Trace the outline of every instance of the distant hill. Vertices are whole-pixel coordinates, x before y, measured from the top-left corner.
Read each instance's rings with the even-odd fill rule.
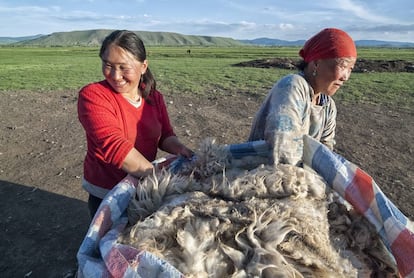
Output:
[[[305,40],[289,41],[267,38],[256,38],[258,39],[246,40],[239,40],[245,44],[258,45],[269,46],[302,46],[305,42]],[[358,47],[385,47],[408,48],[414,48],[414,43],[404,42],[385,41],[375,40],[356,40],[355,43]]]
[[[370,47],[387,47],[406,48],[412,48],[414,47],[414,43],[406,42],[385,41],[374,40],[358,40],[355,42],[357,46]]]
[[[99,46],[103,40],[112,30],[101,29],[99,30],[71,31],[72,32],[58,32],[34,38],[30,38],[26,40],[21,40],[10,44],[17,46]],[[240,41],[229,38],[204,36],[184,35],[176,33],[166,32],[135,31],[141,38],[147,46],[161,45],[166,46],[227,46],[232,46],[243,45]]]
[[[15,37],[0,37],[0,45],[8,44],[12,44],[17,42],[30,40],[38,38],[44,36],[40,34],[38,35],[31,36]]]
[[[169,32],[161,32],[135,31],[142,39],[147,46],[228,46],[254,45],[265,46],[302,46],[306,40],[289,41],[269,38],[260,38],[249,40],[236,40],[231,38],[206,36],[186,35]],[[23,37],[0,37],[0,45],[27,46],[99,46],[105,37],[114,30],[104,29],[91,30],[64,32],[58,32],[46,35],[39,35]],[[357,40],[355,42],[358,47],[385,47],[408,48],[414,48],[414,43],[373,40]]]
[[[247,44],[254,45],[273,46],[302,46],[305,42],[305,40],[289,41],[276,39],[266,38],[255,38],[257,39],[247,40],[240,40],[242,43]]]

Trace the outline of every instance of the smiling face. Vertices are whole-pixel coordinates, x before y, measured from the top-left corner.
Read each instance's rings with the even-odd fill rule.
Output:
[[[110,44],[106,49],[101,56],[102,62],[102,71],[104,76],[107,81],[115,91],[123,95],[134,99],[139,93],[138,88],[140,80],[142,74],[144,74],[147,68],[147,61],[140,62],[129,52],[114,44]]]
[[[323,93],[330,96],[334,95],[339,88],[350,78],[351,73],[356,61],[356,58],[338,58],[334,59],[319,60],[314,62],[317,74],[314,80],[314,87],[315,93]]]

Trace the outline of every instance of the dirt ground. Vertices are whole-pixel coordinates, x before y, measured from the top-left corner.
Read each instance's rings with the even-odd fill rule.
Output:
[[[0,236],[1,240],[0,249],[0,269],[1,277],[72,277],[77,268],[76,253],[89,225],[89,220],[85,193],[80,186],[83,157],[85,153],[84,133],[77,119],[76,105],[77,91],[57,92],[1,92],[0,111]],[[414,172],[413,168],[414,142],[414,110],[402,110],[396,107],[358,103],[342,103],[337,101],[338,111],[337,143],[336,151],[371,175],[387,196],[410,218],[414,220]],[[219,97],[179,97],[164,93],[172,121],[181,140],[195,149],[204,137],[215,137],[220,144],[242,143],[247,137],[253,117],[263,98],[244,92],[232,92]],[[399,69],[410,71],[410,65],[399,65]],[[376,70],[366,66],[361,69]],[[379,62],[376,69],[383,69]],[[286,61],[272,61],[281,63]]]

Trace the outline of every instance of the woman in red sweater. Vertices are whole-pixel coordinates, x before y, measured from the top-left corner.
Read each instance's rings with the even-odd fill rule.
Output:
[[[80,90],[78,102],[78,117],[86,133],[87,151],[84,163],[84,174],[82,182],[83,188],[89,193],[88,206],[92,218],[102,200],[108,192],[128,174],[138,177],[144,177],[153,172],[154,167],[151,161],[155,160],[158,148],[171,154],[180,155],[190,158],[193,152],[179,141],[172,128],[165,103],[162,94],[156,90],[156,82],[148,67],[145,47],[142,41],[133,31],[117,30],[108,35],[103,41],[99,55],[102,61],[102,70],[105,80],[87,85]]]

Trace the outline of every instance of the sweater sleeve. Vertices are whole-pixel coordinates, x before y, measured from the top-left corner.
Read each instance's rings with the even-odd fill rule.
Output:
[[[295,165],[299,164],[302,158],[303,146],[303,135],[307,133],[304,129],[304,122],[305,112],[309,104],[309,91],[298,75],[291,75],[282,79],[273,87],[267,100],[270,108],[265,121],[264,139],[273,146],[273,155],[274,163],[277,164],[280,162]]]
[[[92,84],[80,90],[78,102],[78,117],[85,130],[88,144],[88,154],[93,156],[105,163],[114,165],[115,167],[120,168],[128,152],[133,148],[133,144],[127,140],[123,126],[122,113],[118,103],[114,97],[112,92],[102,85]]]
[[[320,141],[322,143],[327,146],[330,150],[333,150],[335,143],[335,137],[336,121],[337,111],[336,106],[334,101],[331,97],[328,109],[326,110],[326,114],[325,118],[326,120],[322,134]]]

